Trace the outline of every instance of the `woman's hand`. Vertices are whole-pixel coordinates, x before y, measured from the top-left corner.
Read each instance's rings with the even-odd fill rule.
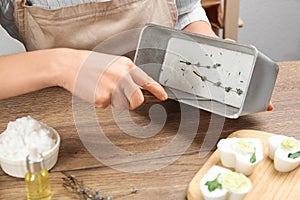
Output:
[[[128,58],[120,56],[116,56],[86,51],[73,52],[79,55],[73,56],[74,61],[70,69],[65,68],[67,71],[62,73],[60,86],[65,88],[77,96],[96,105],[98,107],[104,108],[110,105],[118,109],[134,109],[141,105],[144,101],[144,97],[141,91],[141,88],[147,90],[160,100],[167,100],[167,95],[162,86],[160,85],[139,68]],[[73,73],[69,71],[74,70]]]

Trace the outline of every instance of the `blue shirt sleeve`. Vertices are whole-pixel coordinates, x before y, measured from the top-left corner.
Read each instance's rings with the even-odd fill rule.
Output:
[[[182,29],[189,24],[193,22],[198,21],[200,20],[205,21],[210,24],[205,11],[202,7],[201,4],[201,0],[176,0],[176,3],[178,11],[178,20],[175,27],[177,29]]]

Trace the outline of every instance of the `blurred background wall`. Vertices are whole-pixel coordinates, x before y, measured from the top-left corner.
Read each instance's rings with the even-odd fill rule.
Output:
[[[262,52],[271,58],[276,61],[283,61],[300,60],[300,0],[240,0],[240,17],[243,21],[244,27],[239,28],[238,41],[241,43],[251,44],[257,47]]]

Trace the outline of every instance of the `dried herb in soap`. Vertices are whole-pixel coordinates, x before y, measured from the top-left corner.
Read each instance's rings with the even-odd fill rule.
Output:
[[[232,87],[226,86],[222,86],[222,83],[218,81],[219,82],[215,82],[211,80],[210,80],[205,76],[201,74],[197,69],[197,71],[193,70],[192,72],[204,82],[208,82],[214,85],[215,86],[222,88],[227,92],[234,92],[239,95],[242,95],[243,93],[242,89],[238,88],[237,87],[235,91]],[[183,63],[187,65],[188,66],[200,67],[204,67],[210,70],[211,66],[201,66],[199,62],[195,64],[194,64],[191,62],[183,60],[179,60],[180,63]],[[213,64],[212,68],[214,69],[218,69],[216,68],[221,67],[221,64],[219,63],[215,63],[217,64]],[[181,71],[186,72],[187,70],[185,68],[181,68]],[[242,72],[239,72],[239,76],[240,74]],[[184,73],[181,75],[184,76]],[[230,73],[227,75],[230,76]],[[240,81],[241,83],[244,81]]]

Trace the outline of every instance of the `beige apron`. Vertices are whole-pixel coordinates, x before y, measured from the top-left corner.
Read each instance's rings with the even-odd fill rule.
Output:
[[[79,49],[85,49],[92,50],[101,42],[115,34],[134,29],[141,28],[147,23],[152,23],[170,27],[174,27],[178,16],[176,7],[175,0],[113,0],[106,2],[96,2],[81,4],[69,7],[49,10],[37,7],[30,6],[26,4],[26,0],[16,0],[14,16],[21,37],[28,51],[48,48],[63,47]]]

